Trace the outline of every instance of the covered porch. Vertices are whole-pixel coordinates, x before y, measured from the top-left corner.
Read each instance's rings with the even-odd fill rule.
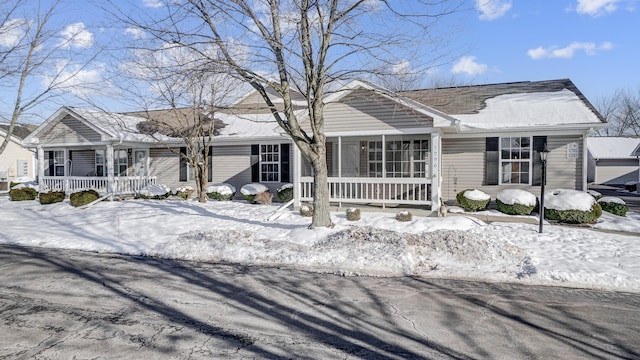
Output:
[[[432,129],[420,129],[413,133],[367,134],[346,134],[327,137],[327,157],[329,196],[332,204],[341,207],[353,204],[371,205],[384,208],[389,207],[408,206],[422,208],[428,208],[432,211],[437,211],[439,204],[439,159],[440,135],[437,131],[427,132]],[[301,155],[296,147],[294,155],[297,159],[296,164],[299,168],[296,172],[296,205],[313,201],[314,181],[311,166]]]
[[[156,183],[156,177],[149,176],[149,148],[134,148],[123,145],[119,146],[109,145],[93,145],[95,146],[57,147],[48,147],[38,146],[38,181],[41,192],[56,191],[63,191],[68,194],[84,190],[94,190],[101,194],[123,195],[134,194],[149,185]]]

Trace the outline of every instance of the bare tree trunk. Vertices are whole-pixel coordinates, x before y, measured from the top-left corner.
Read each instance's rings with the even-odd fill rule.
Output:
[[[312,164],[314,171],[314,207],[312,223],[308,228],[321,227],[333,227],[330,215],[330,200],[328,182],[328,173],[326,159],[326,149],[323,144],[319,148],[318,154],[313,160]]]
[[[208,184],[208,169],[206,165],[207,164],[199,163],[200,173],[197,183],[197,197],[199,202],[204,203],[208,202],[208,197],[206,191]]]

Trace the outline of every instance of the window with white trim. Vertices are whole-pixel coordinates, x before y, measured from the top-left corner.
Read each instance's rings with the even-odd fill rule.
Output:
[[[413,150],[412,169],[413,177],[422,178],[429,176],[429,140],[424,139],[422,140],[413,140]]]
[[[369,177],[383,177],[383,156],[382,141],[368,141],[368,155],[369,159],[368,164],[369,169],[368,174]]]
[[[95,176],[105,176],[105,150],[95,150]]]
[[[54,150],[53,153],[53,172],[52,176],[65,176],[65,151],[63,150]]]
[[[128,153],[127,149],[118,149],[114,151],[114,174],[117,176],[127,176],[128,162]]]
[[[280,182],[280,144],[261,144],[260,147],[260,182]]]
[[[500,140],[500,184],[531,184],[531,137],[502,137]]]

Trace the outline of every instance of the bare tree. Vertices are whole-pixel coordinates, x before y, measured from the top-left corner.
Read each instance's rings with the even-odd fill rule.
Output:
[[[607,127],[597,131],[597,135],[602,136],[622,136],[627,135],[640,136],[640,88],[635,92],[628,89],[619,89],[611,96],[602,98],[596,101],[595,106],[608,123]]]
[[[350,79],[359,76],[391,74],[392,67],[404,61],[413,62],[415,69],[426,63],[424,56],[441,53],[433,28],[443,16],[459,10],[464,1],[446,0],[399,2],[371,0],[189,0],[182,2],[167,1],[163,18],[157,16],[144,23],[131,17],[127,20],[165,42],[182,44],[200,52],[203,57],[210,58],[203,47],[216,46],[216,54],[235,75],[252,86],[260,95],[278,123],[292,139],[305,159],[311,163],[314,176],[314,211],[311,227],[330,227],[328,179],[323,111],[325,91],[332,82]],[[294,92],[299,92],[307,100],[308,116],[300,119],[294,110]],[[274,89],[280,99],[274,99],[268,88]],[[279,102],[285,103],[283,109],[275,105]]]
[[[206,188],[209,181],[209,167],[214,136],[223,124],[215,120],[216,113],[224,108],[234,84],[225,71],[217,71],[221,67],[216,63],[211,64],[205,59],[195,57],[191,49],[174,44],[165,44],[160,49],[138,49],[133,53],[133,57],[120,66],[122,90],[133,95],[134,100],[139,100],[144,111],[131,114],[148,118],[146,122],[138,124],[137,131],[151,136],[169,150],[183,159],[193,171],[198,201],[207,202]],[[180,146],[176,147],[175,139],[181,139],[186,151],[180,151]],[[143,85],[143,89],[139,92],[133,91]],[[156,110],[150,108],[161,108]]]
[[[91,60],[86,60],[80,65],[74,63],[73,48],[80,42],[82,46],[88,43],[87,32],[78,27],[56,27],[53,20],[58,5],[56,1],[43,8],[40,3],[26,0],[0,0],[0,86],[16,96],[7,105],[9,113],[0,114],[9,124],[7,135],[0,145],[0,154],[5,150],[16,125],[25,113],[47,99],[58,95],[67,88],[76,85],[72,80],[76,74],[82,71]],[[28,84],[44,84],[37,89],[31,88],[29,92],[24,93]]]

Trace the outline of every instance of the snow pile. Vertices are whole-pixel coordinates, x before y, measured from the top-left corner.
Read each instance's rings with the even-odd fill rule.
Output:
[[[562,210],[569,210],[590,211],[596,201],[593,196],[583,191],[567,189],[557,189],[545,195],[545,202],[544,207],[549,209]]]
[[[490,195],[483,192],[483,191],[476,189],[472,189],[474,190],[468,190],[464,192],[463,196],[468,199],[478,201],[483,201],[488,200],[490,199]]]
[[[163,196],[167,194],[171,191],[167,186],[162,184],[157,184],[159,185],[149,185],[141,190],[140,193],[142,195],[151,197],[154,196]]]
[[[536,197],[531,193],[527,191],[518,189],[506,189],[500,191],[497,195],[497,199],[501,201],[502,203],[510,205],[518,204],[526,206],[536,206]]]
[[[233,186],[227,183],[219,183],[217,184],[211,185],[207,187],[206,192],[209,193],[217,193],[221,195],[231,195],[235,194],[236,190],[237,189]]]
[[[256,195],[263,192],[268,191],[268,189],[265,185],[258,183],[252,183],[244,185],[241,189],[241,194],[244,195]]]

